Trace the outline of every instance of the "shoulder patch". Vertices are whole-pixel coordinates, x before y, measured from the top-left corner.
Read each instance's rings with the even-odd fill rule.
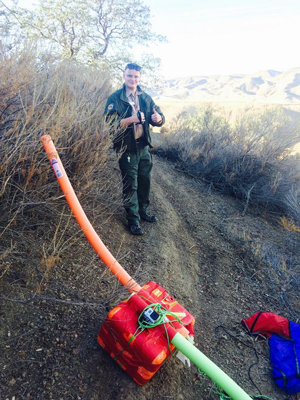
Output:
[[[113,110],[114,106],[114,104],[110,104],[107,108],[109,111]]]

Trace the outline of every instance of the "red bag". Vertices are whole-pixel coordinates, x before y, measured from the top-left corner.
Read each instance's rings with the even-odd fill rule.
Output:
[[[290,338],[289,321],[285,318],[273,313],[267,312],[258,312],[247,319],[242,319],[242,325],[246,328],[249,333],[254,334],[261,334],[269,338],[271,337],[273,333],[283,337]]]
[[[110,311],[100,329],[98,336],[98,342],[103,349],[107,351],[123,370],[127,372],[139,385],[143,385],[148,382],[171,355],[170,351],[174,352],[175,348],[171,343],[163,325],[151,328],[147,328],[142,331],[139,328],[138,319],[143,310],[152,303],[159,303],[166,309],[173,312],[182,314],[179,318],[191,335],[195,335],[193,328],[195,321],[194,317],[160,286],[154,282],[148,282],[139,293],[131,296],[128,300],[124,301]],[[182,328],[181,322],[172,322],[173,327],[178,331]],[[169,320],[174,320],[174,317],[170,316]]]

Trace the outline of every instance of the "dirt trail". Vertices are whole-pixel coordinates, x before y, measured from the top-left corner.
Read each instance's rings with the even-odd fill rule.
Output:
[[[278,228],[255,216],[242,217],[243,205],[230,198],[224,198],[217,194],[208,193],[208,189],[177,170],[169,162],[155,157],[152,188],[152,210],[159,216],[159,223],[154,225],[143,223],[145,234],[141,239],[127,235],[122,247],[131,249],[146,271],[143,283],[148,279],[155,281],[163,286],[196,317],[196,342],[199,348],[250,393],[260,394],[248,377],[248,368],[256,362],[255,351],[241,344],[238,339],[247,341],[240,326],[241,319],[252,314],[263,307],[268,308],[268,301],[260,287],[255,281],[250,291],[248,286],[257,264],[251,253],[247,255],[240,245],[251,237],[253,242],[260,231],[264,232],[267,240],[276,240]],[[177,359],[169,361],[147,387],[139,388],[129,383],[127,394],[121,395],[120,399],[215,399],[219,398],[211,389],[211,383],[209,379],[200,375],[194,366],[189,369],[183,367]],[[271,377],[266,346],[262,346],[263,355],[259,361],[259,368],[253,368],[251,376],[261,392],[276,399],[286,399],[286,395],[278,390],[273,383]],[[236,338],[230,336],[223,330],[222,326],[232,332]],[[269,310],[276,312],[271,306]],[[123,226],[119,228],[126,230]]]
[[[299,235],[285,231],[277,225],[253,215],[242,216],[243,204],[210,192],[208,188],[187,177],[167,161],[154,157],[155,164],[153,172],[152,202],[151,209],[159,218],[158,224],[142,223],[145,233],[143,237],[134,237],[127,232],[123,211],[112,217],[109,228],[95,225],[96,230],[101,233],[102,239],[131,275],[136,273],[140,285],[152,279],[165,288],[196,317],[195,333],[196,345],[202,351],[251,394],[259,394],[255,384],[263,394],[270,396],[275,400],[287,399],[286,395],[273,384],[269,368],[267,345],[255,342],[242,331],[240,320],[262,308],[291,318],[293,310],[299,309],[299,297],[295,297],[289,308],[284,306],[275,295],[276,289],[268,279],[272,270],[260,270],[259,250],[263,244],[271,245],[284,254],[299,256]],[[32,322],[31,342],[27,342],[27,360],[37,355],[37,351],[41,348],[42,359],[47,361],[42,365],[31,364],[30,370],[16,358],[16,351],[11,350],[10,356],[19,368],[2,370],[2,381],[6,382],[3,398],[54,400],[158,400],[169,399],[180,400],[219,399],[218,395],[213,391],[211,381],[197,371],[196,367],[186,368],[177,358],[169,360],[146,386],[138,387],[96,343],[97,332],[108,310],[128,294],[124,293],[107,301],[107,308],[93,309],[68,308],[59,304],[45,304],[27,306],[23,311]],[[70,258],[64,257],[61,276],[73,282],[75,286],[83,283],[75,280],[74,270],[84,267],[85,253],[90,253],[91,249],[84,245],[81,252]],[[92,294],[107,287],[108,292],[113,290],[116,281],[107,273],[103,276],[90,273],[86,280]],[[259,357],[258,363],[250,371],[252,383],[248,375],[249,367],[256,362],[255,349]],[[19,325],[16,331],[23,332]],[[58,270],[55,277],[58,281]]]

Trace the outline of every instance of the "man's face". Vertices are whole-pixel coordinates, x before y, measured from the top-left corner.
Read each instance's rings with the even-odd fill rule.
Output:
[[[135,92],[140,79],[140,71],[137,71],[133,69],[126,69],[124,73],[123,74],[125,85],[130,91]]]

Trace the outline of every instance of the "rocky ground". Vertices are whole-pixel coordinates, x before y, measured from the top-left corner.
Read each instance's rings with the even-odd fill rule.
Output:
[[[94,220],[94,226],[104,242],[124,267],[141,285],[153,279],[166,289],[196,317],[195,340],[197,347],[218,365],[251,395],[263,394],[275,400],[292,399],[272,382],[267,342],[256,340],[245,333],[240,324],[242,318],[247,317],[259,310],[274,312],[297,322],[300,303],[299,288],[300,234],[286,230],[279,224],[279,218],[261,217],[253,210],[244,211],[245,205],[231,198],[224,197],[183,174],[176,166],[161,158],[154,157],[152,210],[159,218],[159,224],[142,223],[145,233],[142,237],[131,236],[127,230],[121,206],[104,221]],[[169,360],[146,386],[138,387],[98,345],[96,339],[98,330],[108,311],[129,295],[117,283],[98,259],[84,237],[75,235],[79,228],[72,220],[67,231],[69,242],[56,258],[47,264],[35,259],[35,248],[43,244],[44,226],[26,232],[27,241],[32,236],[31,248],[20,251],[19,264],[1,276],[1,342],[0,399],[79,400],[155,400],[172,399],[180,400],[217,399],[221,398],[211,381],[193,366],[187,368],[176,358]],[[119,180],[119,172],[115,169],[115,177]]]

